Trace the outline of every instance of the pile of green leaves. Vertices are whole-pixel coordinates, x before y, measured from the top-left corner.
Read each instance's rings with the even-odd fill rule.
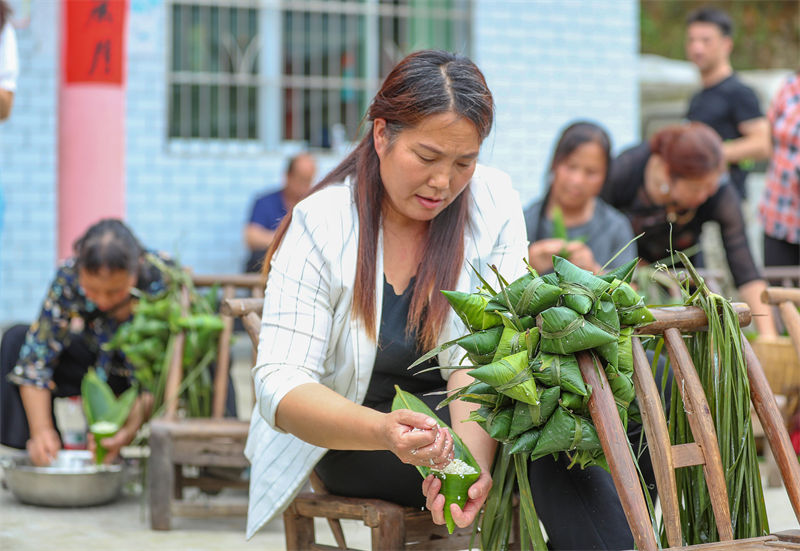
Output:
[[[142,390],[152,393],[154,397],[154,417],[163,410],[168,369],[175,350],[176,337],[182,330],[185,335],[182,360],[183,378],[179,391],[179,399],[188,417],[206,417],[210,415],[212,382],[209,367],[216,357],[218,336],[223,328],[223,323],[218,313],[218,289],[214,286],[205,294],[198,293],[194,287],[188,273],[176,266],[168,265],[153,255],[149,255],[149,260],[158,266],[169,282],[165,292],[157,296],[139,295],[132,319],[121,324],[113,338],[103,346],[106,350],[120,350],[134,370],[134,376]],[[188,311],[184,312],[181,298],[184,288],[190,294]]]
[[[484,280],[476,293],[443,292],[468,329],[468,334],[440,346],[424,355],[414,365],[424,362],[450,346],[457,345],[465,350],[475,382],[456,391],[441,403],[441,407],[456,399],[480,404],[470,417],[501,445],[493,468],[493,487],[484,509],[481,526],[481,544],[483,549],[507,548],[512,525],[511,502],[515,486],[519,489],[523,516],[520,539],[523,548],[545,549],[527,475],[527,461],[564,452],[573,465],[608,467],[587,406],[591,388],[583,380],[575,354],[580,351],[590,351],[597,367],[604,369],[622,420],[626,426],[634,396],[631,338],[634,327],[654,321],[641,297],[629,285],[637,260],[633,261],[605,275],[596,276],[575,266],[562,257],[553,256],[554,273],[540,276],[529,266],[525,275],[510,283],[498,274],[501,289],[497,292]],[[463,364],[450,369],[467,369]]]
[[[751,421],[751,406],[749,384],[738,317],[730,302],[719,295],[712,293],[684,253],[677,253],[692,278],[681,283],[686,305],[702,308],[709,319],[708,331],[696,332],[686,343],[704,389],[715,425],[728,493],[734,539],[743,539],[767,535],[769,531]],[[690,545],[718,541],[718,534],[704,475],[700,465],[676,470],[682,530],[686,543]],[[669,415],[669,430],[673,446],[693,441],[685,408],[677,388],[673,385]]]

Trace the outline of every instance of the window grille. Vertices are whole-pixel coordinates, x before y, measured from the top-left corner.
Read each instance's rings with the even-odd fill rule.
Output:
[[[389,70],[408,52],[423,48],[438,48],[470,54],[470,0],[171,0],[171,42],[169,82],[169,137],[253,140],[265,141],[299,141],[317,149],[356,139],[367,104]]]
[[[170,70],[168,74],[169,132],[170,138],[195,138],[253,140],[259,138],[257,130],[260,82],[258,68],[259,45],[258,34],[258,10],[256,4],[241,2],[220,3],[176,2],[169,4],[169,22],[171,29]]]

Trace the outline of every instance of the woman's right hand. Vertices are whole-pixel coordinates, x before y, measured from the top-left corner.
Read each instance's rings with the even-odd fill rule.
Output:
[[[492,486],[492,477],[485,468],[478,478],[468,490],[467,501],[463,509],[459,508],[457,504],[451,504],[451,515],[456,525],[462,528],[470,526],[477,516],[487,497]],[[426,498],[426,507],[431,513],[433,522],[440,525],[445,523],[444,512],[445,496],[440,494],[441,486],[441,480],[431,474],[423,480],[422,490]]]
[[[33,434],[26,444],[27,451],[33,464],[37,466],[48,466],[56,457],[61,447],[61,443],[58,434],[54,428],[47,428]]]
[[[568,244],[566,240],[554,238],[543,239],[538,240],[530,244],[529,249],[529,262],[534,269],[541,273],[553,271],[552,256],[561,254]]]
[[[383,429],[384,437],[387,441],[387,448],[395,454],[402,462],[413,465],[442,469],[452,460],[453,456],[454,445],[452,436],[447,428],[440,427],[434,419],[425,414],[405,409],[400,409],[385,414],[385,421]]]
[[[599,273],[603,267],[598,265],[591,250],[587,244],[581,241],[571,241],[566,244],[565,250],[566,258],[573,264],[578,267],[593,273]]]

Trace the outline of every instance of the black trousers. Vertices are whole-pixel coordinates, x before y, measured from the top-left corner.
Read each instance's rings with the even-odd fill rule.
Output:
[[[565,454],[561,453],[555,461],[551,456],[540,458],[529,465],[529,475],[536,511],[547,532],[549,548],[560,550],[576,550],[599,549],[608,550],[633,549],[634,541],[631,533],[611,475],[600,467],[594,466],[582,469],[578,466],[568,469],[569,462]],[[656,500],[655,477],[648,451],[644,451],[638,457],[638,462],[652,500]],[[635,453],[638,452],[642,426],[629,421],[628,436]]]
[[[537,512],[545,528],[551,549],[633,549],[634,542],[610,473],[598,467],[566,469],[568,464],[563,454],[559,454],[559,461],[554,461],[549,455],[530,464],[529,475]],[[315,470],[329,490],[336,495],[365,498],[377,498],[412,507],[425,507],[425,499],[421,489],[422,480],[415,467],[403,463],[390,451],[354,451],[330,450],[318,464]],[[647,451],[638,459],[651,496],[655,499],[655,478]],[[630,422],[628,435],[634,450],[638,450],[642,426]],[[417,395],[433,409],[443,397]],[[450,424],[448,407],[434,412],[444,421]],[[382,404],[374,409],[388,411],[391,404]]]
[[[796,266],[800,265],[800,244],[790,243],[786,241],[774,238],[768,235],[764,234],[764,266]]]
[[[15,325],[4,332],[0,344],[0,444],[19,449],[24,449],[30,436],[27,418],[20,395],[18,386],[8,381],[7,376],[15,367],[27,333],[28,325]],[[90,367],[96,366],[97,354],[80,335],[73,335],[71,342],[62,352],[53,368],[53,381],[56,387],[51,398],[56,398],[80,395],[81,380]],[[117,396],[131,386],[127,378],[112,373],[108,377],[108,383]],[[227,417],[236,417],[235,393],[229,371],[228,390],[225,411]],[[58,432],[55,415],[52,421]],[[216,365],[212,364],[211,368],[212,376]]]

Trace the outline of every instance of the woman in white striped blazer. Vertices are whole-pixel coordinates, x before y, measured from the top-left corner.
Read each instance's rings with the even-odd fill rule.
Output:
[[[253,370],[257,402],[253,413],[246,453],[252,464],[248,538],[289,503],[313,468],[334,494],[380,498],[415,506],[427,505],[435,522],[444,523],[440,482],[429,476],[420,492],[419,475],[413,465],[445,465],[452,456],[452,437],[425,415],[407,411],[390,412],[394,383],[420,396],[427,391],[464,386],[469,378],[463,371],[434,370],[421,377],[412,377],[405,368],[426,350],[466,332],[438,290],[473,291],[480,283],[471,266],[489,277],[488,265],[495,265],[509,279],[522,274],[528,247],[520,201],[505,173],[476,165],[480,146],[493,121],[493,98],[479,69],[467,58],[439,51],[424,51],[409,55],[395,67],[372,102],[367,116],[372,126],[355,150],[299,203],[281,225],[266,260],[268,275],[257,363]],[[496,443],[475,423],[462,423],[471,407],[457,400],[441,415],[469,446],[484,472],[470,489],[468,505],[452,514],[458,526],[470,525],[491,487],[490,469]],[[439,355],[438,366],[456,365],[460,354],[451,348]]]

